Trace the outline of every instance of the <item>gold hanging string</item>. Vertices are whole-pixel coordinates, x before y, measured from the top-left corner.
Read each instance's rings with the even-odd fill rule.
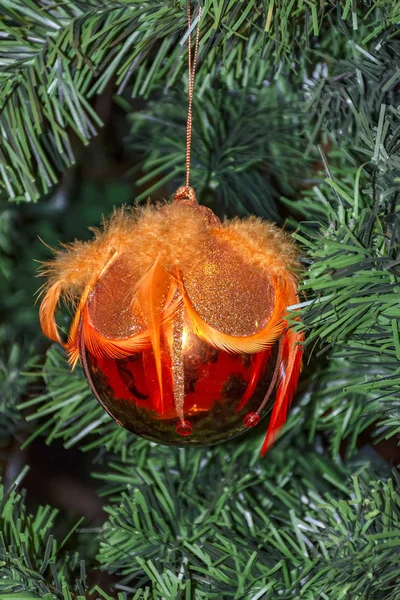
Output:
[[[187,119],[186,142],[186,187],[188,188],[190,184],[190,173],[191,151],[192,129],[192,111],[193,95],[197,58],[200,33],[200,23],[202,8],[199,6],[198,17],[198,22],[193,59],[193,65],[192,62],[191,37],[191,15],[190,4],[188,4],[188,112]]]

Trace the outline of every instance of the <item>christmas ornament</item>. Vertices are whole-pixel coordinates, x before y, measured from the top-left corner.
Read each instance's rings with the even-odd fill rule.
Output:
[[[187,184],[179,189],[171,204],[117,210],[90,243],[74,242],[58,252],[54,260],[46,264],[42,272],[47,277],[40,309],[40,320],[44,334],[66,347],[72,369],[80,360],[94,395],[116,422],[139,435],[162,444],[188,445],[213,444],[229,439],[254,426],[273,408],[262,455],[270,446],[283,423],[298,380],[301,363],[300,337],[288,324],[285,316],[287,307],[298,303],[296,278],[297,250],[290,236],[272,224],[253,217],[221,223],[211,210],[198,204],[189,180],[191,129],[191,107],[199,30],[192,68],[189,52],[189,109],[187,136]],[[55,313],[60,300],[72,303],[75,311],[67,342],[62,342],[55,320]]]

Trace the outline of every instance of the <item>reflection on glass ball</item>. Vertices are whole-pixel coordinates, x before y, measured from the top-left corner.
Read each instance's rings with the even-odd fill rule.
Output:
[[[197,337],[193,332],[187,319],[185,319],[182,335],[182,350],[180,358],[183,376],[182,388],[183,394],[183,407],[178,415],[176,397],[176,376],[174,384],[174,368],[166,337],[162,337],[162,371],[163,389],[161,395],[153,352],[150,348],[122,359],[95,356],[81,343],[81,357],[87,378],[97,398],[104,408],[119,424],[136,434],[158,443],[173,445],[206,445],[219,443],[239,435],[255,425],[269,412],[274,395],[265,406],[261,406],[272,381],[277,355],[277,344],[256,354],[234,354],[213,348]]]

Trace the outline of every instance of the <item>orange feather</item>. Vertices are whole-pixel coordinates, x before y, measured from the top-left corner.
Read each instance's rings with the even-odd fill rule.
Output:
[[[136,293],[143,317],[147,326],[153,350],[161,398],[162,400],[163,394],[161,355],[161,312],[165,304],[170,284],[171,276],[161,265],[158,258],[153,265],[142,278],[138,285]]]
[[[288,304],[286,300],[288,295],[286,283],[280,279],[272,279],[275,291],[275,296],[276,300],[272,315],[267,325],[260,331],[253,335],[240,337],[229,335],[221,332],[206,323],[197,313],[191,303],[183,283],[182,278],[180,278],[180,286],[186,309],[194,331],[196,335],[211,345],[221,350],[237,353],[255,353],[264,350],[273,343],[280,335],[284,327],[282,318]]]
[[[117,257],[117,253],[115,253],[105,262],[98,261],[96,268],[81,295],[78,307],[75,313],[70,329],[68,341],[65,345],[60,337],[55,319],[55,313],[61,298],[66,302],[70,301],[73,296],[71,293],[72,283],[68,279],[61,276],[62,270],[60,273],[60,278],[48,288],[39,310],[40,322],[43,333],[50,339],[59,343],[65,347],[69,354],[69,361],[74,369],[79,356],[79,352],[77,344],[77,335],[83,309],[86,303],[87,299],[97,280],[105,270]]]
[[[149,347],[151,343],[149,331],[147,330],[128,338],[108,338],[99,333],[91,324],[88,312],[88,306],[86,305],[83,315],[83,333],[85,345],[90,352],[96,356],[108,357],[118,359],[124,358],[130,355]]]
[[[79,357],[78,330],[82,317],[83,319],[83,335],[85,344],[89,351],[94,355],[117,359],[124,358],[148,348],[152,343],[149,328],[133,336],[126,338],[112,338],[104,336],[92,325],[89,314],[89,309],[86,296],[81,302],[75,315],[71,328],[67,348],[70,357],[69,361],[74,367]],[[177,284],[171,280],[171,285],[167,296],[166,305],[160,315],[160,326],[162,329],[168,327],[182,303],[182,297],[176,298]]]
[[[265,440],[261,450],[261,456],[264,456],[267,451],[273,444],[280,430],[286,421],[287,413],[294,395],[301,370],[302,354],[301,342],[303,341],[303,335],[299,334],[288,328],[284,334],[283,343],[281,364],[279,368],[279,384],[274,405]]]
[[[39,314],[41,327],[44,334],[50,339],[61,344],[62,343],[54,316],[58,306],[63,290],[62,282],[58,281],[49,287],[41,304]]]
[[[74,370],[79,359],[79,349],[78,336],[79,328],[82,318],[83,312],[85,308],[86,303],[93,286],[91,285],[87,285],[80,299],[78,307],[76,311],[70,328],[68,340],[65,347],[69,356],[68,362],[71,366],[71,370]]]

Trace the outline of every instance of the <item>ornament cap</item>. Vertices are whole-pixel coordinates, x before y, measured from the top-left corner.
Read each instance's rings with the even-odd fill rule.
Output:
[[[173,203],[192,205],[193,206],[198,205],[196,194],[193,188],[189,186],[180,186],[174,195]]]
[[[197,200],[196,194],[193,188],[189,186],[180,186],[174,195],[173,199],[172,204],[176,204],[190,206],[199,213],[200,213],[205,220],[207,226],[219,226],[221,223],[220,219],[218,218],[212,210],[207,207],[200,205]]]

